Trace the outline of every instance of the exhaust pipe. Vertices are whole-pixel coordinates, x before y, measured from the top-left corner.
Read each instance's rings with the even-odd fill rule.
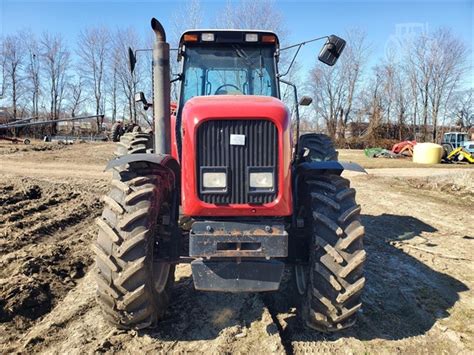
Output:
[[[166,36],[165,31],[161,23],[153,17],[151,21],[151,26],[155,34],[155,38],[153,46],[153,103],[154,125],[154,150],[156,154],[170,154],[171,150],[171,146],[170,141],[171,137],[170,122],[170,64],[169,60],[170,54],[169,44],[166,41]]]

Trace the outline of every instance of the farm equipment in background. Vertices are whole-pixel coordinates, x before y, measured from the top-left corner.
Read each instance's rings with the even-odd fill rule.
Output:
[[[452,151],[458,148],[463,148],[464,150],[474,156],[474,141],[470,140],[469,139],[468,133],[464,132],[449,132],[444,134],[441,144],[445,152],[443,157],[445,158],[450,155]]]
[[[50,120],[39,120],[36,118],[26,118],[3,124],[0,124],[0,130],[8,130],[14,128],[21,128],[25,127],[38,126],[52,124],[56,124],[62,122],[67,122],[88,119],[100,117],[103,121],[104,115],[91,115],[87,116],[75,117]],[[23,141],[24,144],[30,144],[31,142],[29,138],[26,138],[22,140],[16,137],[9,137],[4,135],[0,136],[0,140],[1,139],[9,141],[16,143]],[[51,136],[45,136],[43,141],[47,142],[51,141]]]
[[[31,143],[30,139],[27,138],[23,139],[15,138],[17,137],[0,136],[0,140],[4,140],[9,141],[15,144],[22,142],[23,144],[28,145]]]
[[[470,163],[474,163],[474,141],[469,141],[468,133],[464,132],[448,132],[443,135],[443,139],[441,143],[443,147],[443,156],[442,158],[444,162],[453,163],[466,162]]]
[[[116,151],[117,158],[109,162],[106,169],[113,172],[109,193],[105,196],[102,216],[97,219],[99,234],[94,245],[98,301],[106,318],[118,328],[139,329],[152,325],[165,313],[177,263],[190,262],[195,288],[199,290],[231,292],[258,292],[278,290],[286,263],[293,265],[297,289],[301,296],[300,312],[308,327],[327,332],[341,330],[352,325],[361,306],[361,295],[365,282],[363,271],[366,253],[363,247],[364,228],[360,221],[360,207],[355,200],[355,191],[341,174],[345,169],[365,172],[358,164],[337,162],[338,154],[329,138],[322,134],[306,134],[299,137],[299,120],[298,105],[310,105],[311,99],[304,96],[299,102],[296,85],[282,78],[289,72],[279,73],[277,65],[281,51],[293,48],[297,50],[290,67],[302,45],[322,39],[327,40],[317,58],[325,64],[334,65],[344,49],[345,41],[334,35],[317,38],[281,49],[278,37],[274,32],[255,30],[190,30],[181,35],[177,59],[182,62],[182,72],[173,80],[180,83],[179,103],[170,104],[170,51],[162,25],[153,17],[151,24],[155,37],[152,55],[153,103],[149,104],[153,109],[153,132],[127,132],[122,135]],[[296,121],[294,126],[288,109],[280,99],[280,83],[288,85],[293,89]],[[130,67],[133,72],[137,59],[130,48]]]
[[[453,150],[442,159],[446,162],[452,163],[463,162],[474,163],[474,156],[463,147],[458,147]]]
[[[393,145],[392,149],[392,153],[401,155],[409,157],[413,157],[413,147],[418,143],[415,141],[403,141],[401,142]]]

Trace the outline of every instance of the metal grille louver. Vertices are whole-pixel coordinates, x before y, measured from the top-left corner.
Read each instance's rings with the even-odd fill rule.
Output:
[[[199,187],[199,197],[203,202],[218,204],[260,204],[272,202],[277,197],[278,185],[277,167],[278,157],[278,141],[277,128],[271,121],[265,120],[209,120],[198,127],[197,136],[197,165],[198,187],[201,186],[200,167],[227,167],[229,175],[228,182],[228,189],[226,193],[202,193]],[[247,189],[248,177],[247,167],[260,167],[273,168],[275,176],[275,191],[268,193],[249,193]],[[245,134],[245,145],[230,145],[230,134]]]

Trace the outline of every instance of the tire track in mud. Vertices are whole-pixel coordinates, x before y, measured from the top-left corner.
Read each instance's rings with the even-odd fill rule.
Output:
[[[102,195],[97,186],[77,186],[72,184],[50,183],[29,178],[12,180],[2,176],[0,180],[0,331],[3,335],[0,339],[0,352],[9,351],[11,345],[42,317],[53,309],[69,290],[73,289],[86,272],[88,267],[92,263],[92,259],[88,254],[88,246],[95,232],[92,221],[100,211],[101,203],[98,196]]]
[[[100,310],[95,301],[95,287],[92,273],[88,273],[74,289],[42,320],[21,339],[14,350],[29,352],[33,351],[62,353],[101,352],[158,352],[192,352],[231,353],[235,352],[248,353],[285,353],[277,328],[259,294],[237,294],[201,292],[194,290],[190,276],[190,267],[182,264],[178,270],[171,303],[165,318],[161,320],[155,328],[137,332],[133,331],[119,331],[110,326],[104,321]]]

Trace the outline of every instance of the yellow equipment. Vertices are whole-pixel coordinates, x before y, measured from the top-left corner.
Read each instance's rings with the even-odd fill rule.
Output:
[[[466,161],[470,163],[474,163],[474,157],[462,147],[457,147],[459,148],[454,149],[446,158],[447,161],[454,162],[455,160],[460,161],[466,160]]]

